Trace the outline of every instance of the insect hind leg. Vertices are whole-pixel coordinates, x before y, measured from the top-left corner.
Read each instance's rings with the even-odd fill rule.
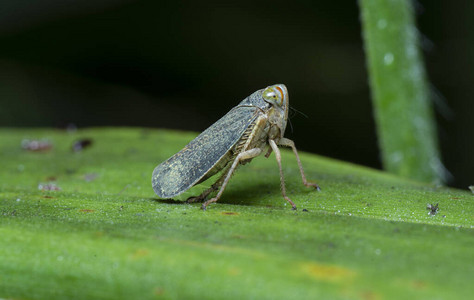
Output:
[[[203,192],[198,196],[192,196],[187,199],[186,202],[187,203],[203,202],[211,193],[219,189],[222,185],[226,177],[228,170],[231,167],[226,167],[222,174],[216,182],[209,188]]]
[[[203,202],[208,196],[210,194],[216,190],[218,189],[213,187],[215,186],[213,184],[212,186],[203,192],[198,196],[192,196],[187,199],[186,202],[187,203]]]
[[[203,203],[201,207],[202,210],[206,210],[207,206],[211,203],[218,201],[222,194],[233,173],[241,161],[247,160],[256,157],[261,154],[262,150],[262,149],[258,148],[255,148],[239,153],[235,159],[231,166],[218,181],[222,180],[223,179],[222,185],[217,195],[213,198]]]

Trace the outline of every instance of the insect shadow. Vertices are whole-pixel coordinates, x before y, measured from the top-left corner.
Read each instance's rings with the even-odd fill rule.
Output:
[[[180,205],[187,204],[186,201],[175,200],[170,198],[166,199],[154,198],[149,198],[150,200],[161,203],[165,204],[169,204]]]
[[[255,183],[253,184],[247,184],[239,188],[233,189],[229,189],[226,194],[222,198],[222,203],[229,204],[250,205],[254,205],[260,202],[259,198],[266,197],[265,198],[273,194],[278,195],[274,192],[279,190],[279,183]]]
[[[266,198],[273,194],[277,195],[279,194],[274,192],[280,188],[278,182],[269,184],[267,183],[261,183],[247,184],[239,188],[229,189],[225,195],[221,198],[220,202],[231,205],[238,205],[257,206],[260,201],[259,198],[265,197]],[[165,204],[183,205],[188,203],[183,200],[166,199],[154,198],[150,198],[150,200]]]

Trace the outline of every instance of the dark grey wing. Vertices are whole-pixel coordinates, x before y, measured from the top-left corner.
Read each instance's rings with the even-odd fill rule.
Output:
[[[256,118],[260,111],[257,107],[251,106],[239,106],[233,108],[233,109],[203,132],[180,151],[154,169],[152,177],[152,185],[154,190],[157,195],[163,198],[169,198],[178,195],[187,190],[200,181],[213,167],[237,142],[248,127]]]

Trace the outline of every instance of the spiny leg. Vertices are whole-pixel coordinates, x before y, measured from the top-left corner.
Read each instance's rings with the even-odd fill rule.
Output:
[[[296,157],[302,179],[304,185],[308,187],[313,187],[320,191],[320,188],[318,184],[309,182],[306,179],[301,162],[297,151],[294,143],[292,140],[285,138],[281,138],[278,143],[278,144],[282,146],[291,147]]]
[[[285,200],[286,200],[292,205],[292,209],[295,210],[297,209],[295,204],[292,201],[286,194],[286,190],[282,168],[281,161],[281,155],[277,145],[274,140],[270,139],[269,143],[275,155],[279,168],[280,174],[281,188],[282,194]]]
[[[217,195],[213,198],[203,203],[201,207],[204,210],[206,210],[207,206],[211,203],[218,201],[222,194],[232,175],[239,163],[244,160],[251,159],[261,154],[262,150],[259,148],[255,148],[243,152],[238,154],[233,163],[226,174],[224,173],[225,174],[225,178],[219,191]]]

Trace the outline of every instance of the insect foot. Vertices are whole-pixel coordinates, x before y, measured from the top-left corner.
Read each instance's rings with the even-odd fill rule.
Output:
[[[292,206],[292,210],[297,210],[297,208],[293,201],[288,197],[285,195],[284,194],[284,199],[288,201],[291,205]]]
[[[202,204],[201,209],[205,211],[206,210],[208,205],[211,203],[216,202],[218,199],[218,197],[214,197],[216,198],[213,198],[207,201]]]
[[[308,187],[312,187],[316,189],[317,191],[321,191],[321,190],[318,184],[314,183],[306,182],[308,183],[303,184]]]

